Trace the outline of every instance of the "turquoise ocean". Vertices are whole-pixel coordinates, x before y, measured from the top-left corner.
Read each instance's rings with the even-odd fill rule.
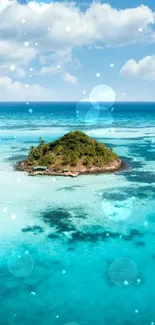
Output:
[[[155,320],[155,163],[155,103],[116,103],[113,108],[109,110],[104,107],[90,107],[90,103],[61,103],[0,103],[0,299],[0,324],[7,325],[54,325],[109,325],[113,324],[122,325],[155,325]],[[81,130],[114,150],[126,162],[126,169],[110,174],[80,176],[76,178],[71,178],[39,176],[33,177],[21,172],[15,171],[14,166],[28,154],[28,150],[31,145],[37,145],[41,136],[46,141],[52,141],[72,130]]]

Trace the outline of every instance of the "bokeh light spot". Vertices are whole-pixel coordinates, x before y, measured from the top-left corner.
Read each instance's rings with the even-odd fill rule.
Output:
[[[121,257],[113,261],[109,268],[109,275],[110,279],[115,285],[119,286],[123,286],[125,287],[130,285],[135,282],[136,278],[137,280],[138,270],[136,264],[130,259],[126,257]]]
[[[7,265],[8,269],[11,274],[17,277],[25,277],[29,275],[32,271],[34,266],[34,263],[31,255],[26,253],[27,252],[22,252],[18,251],[11,254],[12,255],[8,258]]]
[[[92,104],[90,102],[88,97],[87,99],[80,100],[76,106],[76,115],[80,122],[81,123],[85,124],[90,125],[97,123],[98,119],[100,115],[100,111],[95,108],[94,108]]]
[[[111,108],[115,101],[115,94],[112,88],[108,87],[110,86],[100,84],[93,88],[93,89],[90,94],[90,101],[94,107],[98,109],[103,110],[110,108]]]

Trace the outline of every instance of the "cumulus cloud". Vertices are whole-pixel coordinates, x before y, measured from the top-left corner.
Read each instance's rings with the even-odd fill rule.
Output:
[[[97,48],[102,48],[108,46],[117,46],[131,44],[138,42],[146,42],[155,40],[155,34],[153,30],[155,14],[147,6],[143,5],[133,8],[118,10],[106,3],[99,3],[93,2],[85,11],[81,11],[75,3],[59,2],[53,2],[49,5],[42,0],[42,2],[32,1],[24,5],[15,0],[0,0],[0,74],[4,76],[6,75],[10,77],[10,65],[17,66],[12,75],[17,78],[26,76],[30,63],[35,61],[38,64],[45,66],[38,68],[40,75],[52,74],[57,73],[56,65],[60,65],[61,78],[66,82],[77,84],[77,78],[70,73],[71,66],[74,62],[74,67],[80,63],[72,56],[72,48],[78,48],[82,46],[93,46]]]
[[[13,66],[15,67],[14,71],[14,76],[18,77],[22,77],[25,76],[25,66],[32,60],[36,57],[37,53],[36,49],[35,49],[31,47],[27,47],[23,44],[18,43],[15,39],[14,43],[12,40],[0,40],[0,74],[3,75],[8,75],[10,72],[10,67]]]
[[[43,13],[44,11],[49,9],[51,5],[51,4],[44,3],[43,1],[38,3],[39,2],[34,1],[30,1],[29,3],[28,1],[28,6],[32,9],[38,12],[39,12]]]
[[[17,62],[20,64],[25,64],[27,63],[36,57],[37,52],[36,49],[35,49],[31,47],[26,47],[24,41],[23,44],[18,43],[16,40],[12,41],[13,40],[2,40],[4,39],[0,40],[0,61],[1,63],[5,63],[6,62],[6,58],[13,63]]]
[[[139,61],[137,62],[136,60],[132,59],[127,61],[123,66],[120,71],[121,75],[125,77],[126,78],[135,79],[139,79],[151,81],[155,80],[155,56],[146,56]]]
[[[142,5],[138,7],[122,10],[116,10],[107,4],[93,3],[90,6],[85,12],[81,12],[79,8],[72,3],[66,3],[54,2],[50,5],[42,3],[31,2],[31,5],[22,5],[15,0],[13,1],[5,0],[6,4],[11,3],[13,5],[7,5],[5,10],[1,11],[0,20],[0,40],[6,39],[23,45],[25,41],[29,41],[29,46],[35,48],[35,43],[38,42],[38,50],[43,53],[43,51],[54,52],[72,48],[75,46],[80,46],[89,44],[111,46],[126,44],[147,40],[153,38],[154,34],[151,28],[154,23],[154,13],[146,6]],[[142,28],[142,33],[139,32],[139,28]],[[48,11],[44,9],[48,7]]]
[[[52,89],[48,88],[45,88],[37,84],[28,85],[20,82],[18,81],[14,81],[10,78],[6,77],[0,77],[0,101],[43,101],[54,100],[54,97],[52,93]]]

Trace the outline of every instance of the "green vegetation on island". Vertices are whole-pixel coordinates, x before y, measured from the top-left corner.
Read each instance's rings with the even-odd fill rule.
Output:
[[[40,142],[38,147],[31,147],[29,153],[28,158],[24,161],[18,164],[19,169],[26,170],[30,172],[35,172],[38,165],[38,171],[40,168],[44,172],[51,174],[58,173],[65,173],[71,172],[79,174],[89,172],[94,170],[94,173],[98,171],[111,169],[111,170],[120,168],[121,162],[116,153],[112,152],[112,150],[107,148],[104,144],[100,143],[86,135],[86,134],[80,131],[74,131],[64,135],[64,136],[53,142],[45,143],[40,137]]]

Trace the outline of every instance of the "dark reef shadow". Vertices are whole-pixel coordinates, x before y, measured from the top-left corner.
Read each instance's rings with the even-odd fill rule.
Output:
[[[44,230],[41,226],[35,225],[33,226],[28,226],[24,228],[23,227],[21,231],[25,233],[29,232],[35,234],[33,235],[39,234],[44,232]]]

